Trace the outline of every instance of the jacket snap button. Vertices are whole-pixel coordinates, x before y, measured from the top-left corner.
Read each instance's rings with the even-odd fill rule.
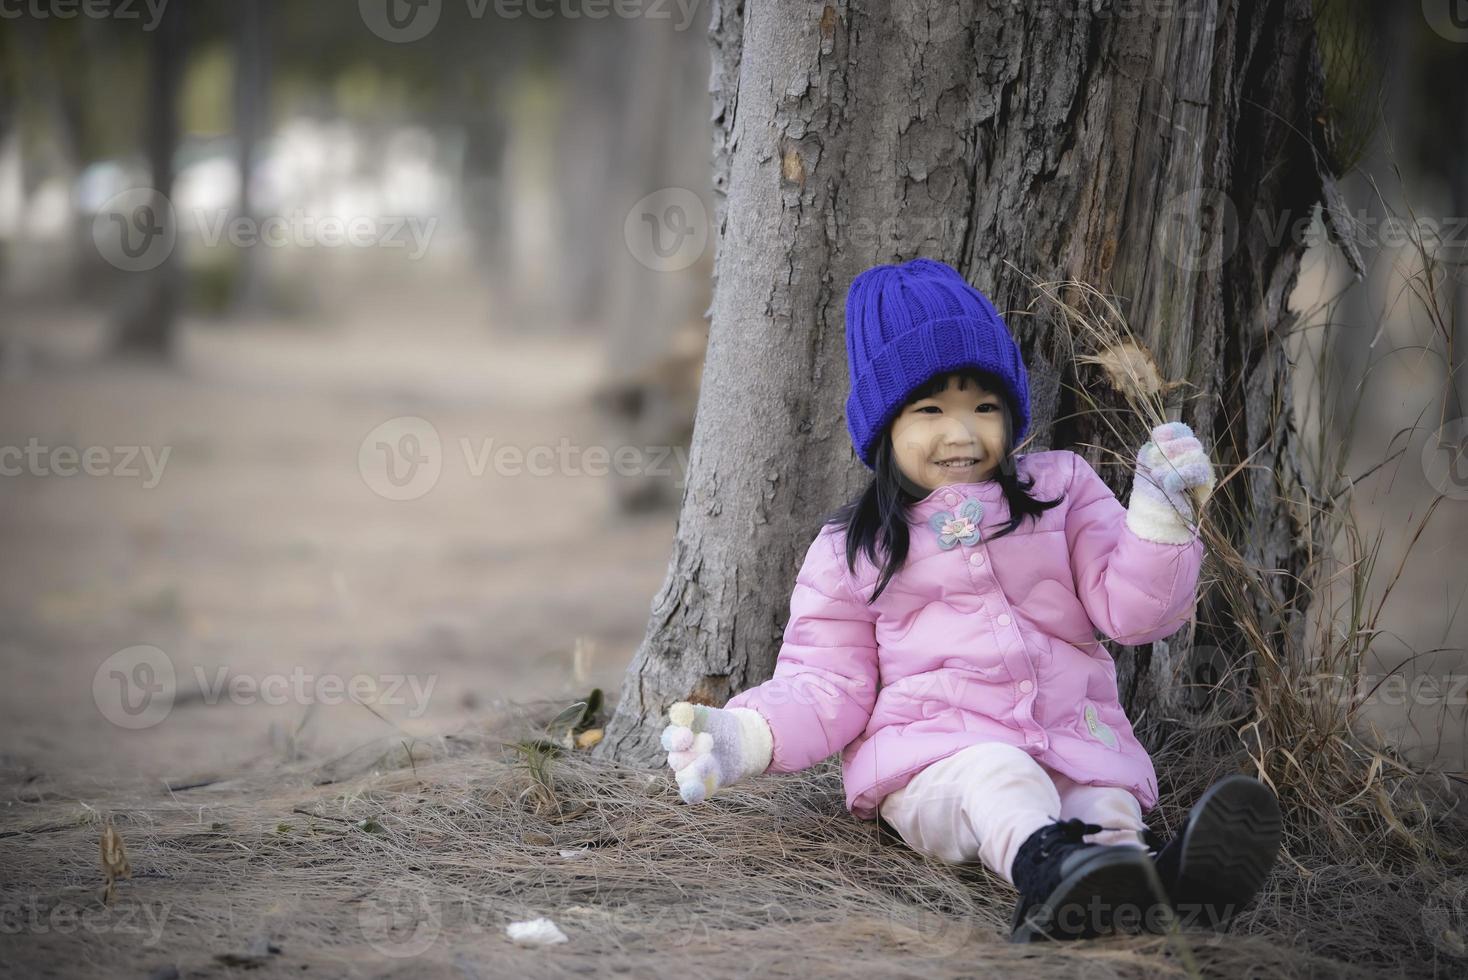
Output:
[[[976,553],[970,556],[970,563],[975,566],[978,566],[982,564],[984,560],[982,554]]]
[[[1022,693],[1027,694],[1033,690],[1034,685],[1030,680],[1026,679],[1019,684],[1019,688]]]
[[[945,502],[951,506],[958,503],[959,499],[956,495],[952,494],[945,495]]]
[[[1007,614],[1001,614],[997,619],[997,623],[1001,626],[1008,626],[1011,622],[1011,617]]]

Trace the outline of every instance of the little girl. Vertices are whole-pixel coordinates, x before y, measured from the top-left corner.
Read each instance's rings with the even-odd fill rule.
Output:
[[[1084,459],[1069,450],[1011,454],[1030,424],[1027,373],[1017,346],[991,303],[946,264],[918,259],[869,269],[853,281],[846,302],[846,339],[851,385],[846,417],[856,453],[876,474],[864,493],[826,521],[799,569],[774,677],[717,708],[675,703],[661,738],[685,802],[698,803],[719,788],[754,774],[803,770],[839,750],[848,808],[860,819],[882,819],[914,850],[952,863],[979,861],[1019,889],[1010,939],[1087,937],[1139,924],[1155,931],[1167,923],[1155,891],[1160,883],[1176,915],[1223,925],[1251,899],[1270,870],[1282,832],[1274,796],[1256,779],[1232,775],[1212,787],[1194,806],[1185,829],[1164,846],[1142,820],[1159,796],[1154,769],[1119,703],[1114,664],[1095,631],[1124,644],[1145,644],[1175,633],[1194,612],[1203,546],[1193,527],[1188,489],[1214,485],[1210,460],[1187,425],[1159,425],[1139,452],[1130,503],[1125,509]]]

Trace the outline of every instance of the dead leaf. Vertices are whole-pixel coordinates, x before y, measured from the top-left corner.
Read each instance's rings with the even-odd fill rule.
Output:
[[[114,894],[114,883],[117,878],[130,876],[130,865],[122,839],[109,820],[103,830],[100,842],[100,859],[105,878],[105,884],[103,902],[110,905]]]
[[[1166,393],[1181,385],[1165,382],[1157,365],[1150,352],[1131,340],[1123,340],[1093,355],[1086,355],[1076,358],[1080,362],[1098,365],[1105,371],[1112,387],[1134,401],[1139,401]]]

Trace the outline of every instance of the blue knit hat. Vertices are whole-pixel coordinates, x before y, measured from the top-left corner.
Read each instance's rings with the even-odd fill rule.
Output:
[[[1017,345],[991,302],[949,265],[922,257],[899,265],[880,265],[864,271],[853,280],[846,298],[845,327],[851,391],[847,403],[847,425],[857,454],[868,468],[873,468],[878,440],[911,393],[934,376],[972,366],[992,373],[1004,389],[1014,421],[1014,444],[1022,440],[1030,421],[1027,373]]]

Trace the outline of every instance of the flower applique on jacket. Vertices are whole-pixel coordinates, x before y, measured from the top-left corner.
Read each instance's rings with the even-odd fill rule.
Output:
[[[958,508],[957,516],[951,511],[941,511],[932,515],[929,521],[930,526],[937,534],[940,547],[944,550],[949,550],[961,543],[966,546],[971,546],[977,543],[981,536],[979,524],[983,514],[982,502],[969,498]]]

